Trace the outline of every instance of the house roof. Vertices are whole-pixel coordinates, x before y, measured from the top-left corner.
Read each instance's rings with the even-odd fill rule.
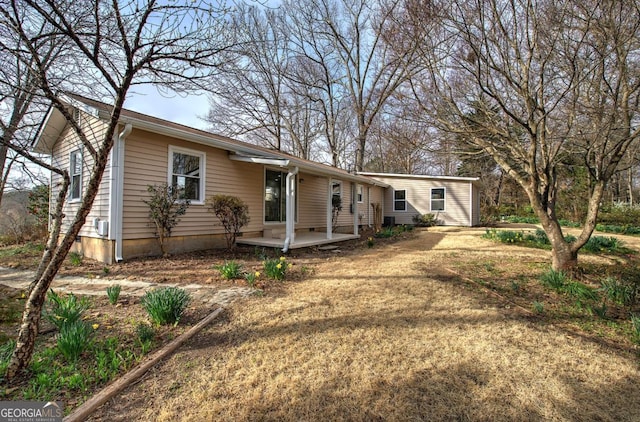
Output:
[[[383,182],[359,175],[350,173],[344,170],[324,164],[296,157],[283,152],[262,147],[244,142],[228,137],[201,130],[123,108],[119,120],[120,124],[131,124],[133,128],[147,131],[226,150],[236,160],[275,165],[288,168],[298,167],[302,171],[313,174],[334,177],[354,182],[385,187],[390,186]],[[51,106],[44,120],[33,143],[33,149],[38,152],[46,154],[51,154],[52,149],[66,126],[66,120],[60,111]],[[69,95],[60,98],[63,102],[71,107],[76,107],[100,119],[107,121],[114,106],[78,95]]]
[[[418,175],[408,174],[386,173],[362,172],[358,172],[359,175],[365,176],[373,178],[379,177],[390,178],[417,179],[435,180],[446,181],[458,181],[469,182],[473,184],[481,180],[477,177],[469,177],[447,176]]]

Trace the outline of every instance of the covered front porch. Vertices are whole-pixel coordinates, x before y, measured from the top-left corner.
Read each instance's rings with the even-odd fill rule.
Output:
[[[295,234],[295,240],[288,245],[289,250],[290,249],[309,247],[322,245],[351,240],[358,239],[361,237],[357,234],[332,233],[331,238],[327,238],[327,233],[323,232],[301,232]],[[267,247],[276,248],[284,248],[285,244],[285,240],[271,237],[257,237],[247,238],[239,237],[236,241],[237,244],[246,245]]]

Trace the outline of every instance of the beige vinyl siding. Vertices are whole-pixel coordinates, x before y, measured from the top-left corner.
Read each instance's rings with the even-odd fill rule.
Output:
[[[328,199],[329,178],[316,176],[305,173],[300,173],[298,177],[298,218],[296,228],[302,229],[317,228],[326,228]]]
[[[91,173],[94,161],[74,131],[67,127],[62,133],[60,138],[53,148],[51,161],[54,167],[69,170],[70,153],[78,149],[82,151],[82,177],[81,196],[85,192]],[[109,162],[102,178],[98,193],[86,221],[78,235],[86,237],[99,237],[93,225],[93,219],[108,220],[109,212],[109,193],[110,173]],[[105,123],[96,119],[82,112],[80,121],[85,133],[90,134],[92,143],[95,147],[104,140],[101,138],[105,130]],[[64,209],[65,216],[62,227],[63,233],[68,229],[82,203],[75,200],[71,202],[67,199]],[[54,172],[51,177],[51,209],[55,209],[55,202],[61,187],[62,177]]]
[[[413,224],[412,217],[417,214],[434,214],[439,222],[439,224],[446,225],[469,226],[471,221],[471,183],[467,181],[460,181],[441,179],[386,177],[376,176],[376,178],[392,186],[385,192],[383,217],[394,216],[396,224]],[[445,211],[431,212],[431,188],[445,188]],[[394,194],[394,190],[406,190],[406,211],[394,211]]]
[[[367,204],[368,213],[364,220],[364,224],[369,224],[373,225],[374,223],[373,207],[370,205],[378,203],[383,206],[383,216],[384,214],[384,196],[386,189],[379,186],[372,186],[370,189],[370,196]],[[363,203],[359,205],[364,205]]]
[[[148,207],[142,200],[149,197],[147,190],[148,185],[159,185],[168,182],[169,162],[169,145],[205,153],[206,166],[204,175],[205,199],[217,194],[234,195],[243,200],[249,207],[250,222],[242,231],[261,231],[263,226],[263,205],[264,175],[263,166],[230,160],[226,151],[138,130],[134,130],[125,143],[123,214],[123,239],[133,239],[154,237],[154,230],[149,226]],[[172,232],[172,236],[181,236],[215,234],[223,234],[224,230],[215,216],[207,210],[206,204],[192,204]]]

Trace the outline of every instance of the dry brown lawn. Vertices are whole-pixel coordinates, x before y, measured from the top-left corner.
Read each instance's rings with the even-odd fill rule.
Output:
[[[249,420],[322,421],[431,420],[479,421],[569,420],[574,421],[640,421],[640,388],[638,348],[621,336],[618,328],[589,330],[587,325],[533,314],[530,301],[536,300],[547,304],[551,316],[553,296],[532,280],[549,261],[548,252],[498,244],[479,238],[483,230],[433,229],[416,233],[415,238],[342,256],[294,261],[297,266],[313,269],[303,282],[286,283],[283,287],[233,304],[222,320],[205,329],[194,341],[94,414],[92,420],[226,421]],[[520,302],[509,301],[497,285],[494,290],[473,281],[475,276],[488,280],[494,274],[496,279],[512,279],[523,292]],[[599,261],[598,265],[616,265],[615,259],[582,257],[583,261]],[[459,278],[446,267],[465,276]]]

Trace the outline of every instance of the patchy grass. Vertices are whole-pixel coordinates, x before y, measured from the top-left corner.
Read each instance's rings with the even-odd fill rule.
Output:
[[[550,261],[548,251],[499,244],[481,239],[481,230],[428,230],[408,241],[369,249],[364,243],[361,253],[306,261],[315,268],[308,278],[232,306],[223,319],[210,327],[166,363],[155,374],[123,393],[127,400],[115,400],[95,414],[95,421],[122,418],[129,420],[501,420],[640,420],[640,387],[637,348],[631,337],[634,331],[627,309],[619,314],[612,310],[605,320],[577,305],[573,294],[548,289],[538,280]],[[586,264],[578,282],[594,288],[600,276],[622,266],[619,260],[590,255],[581,258]]]

